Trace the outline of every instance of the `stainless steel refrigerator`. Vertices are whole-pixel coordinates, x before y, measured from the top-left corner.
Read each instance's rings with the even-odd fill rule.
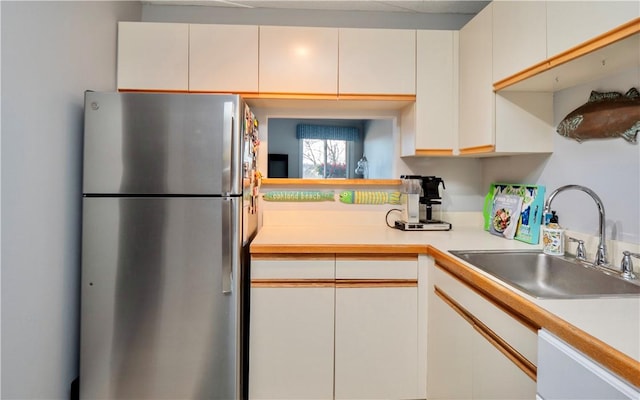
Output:
[[[87,399],[235,399],[246,396],[247,357],[248,247],[257,226],[255,178],[257,123],[248,107],[238,95],[85,92],[81,298],[80,398]]]

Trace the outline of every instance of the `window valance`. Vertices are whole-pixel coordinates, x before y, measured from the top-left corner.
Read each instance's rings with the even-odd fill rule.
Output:
[[[356,127],[335,126],[302,124],[298,124],[296,128],[296,138],[299,139],[335,140],[356,141],[360,139],[360,130]]]

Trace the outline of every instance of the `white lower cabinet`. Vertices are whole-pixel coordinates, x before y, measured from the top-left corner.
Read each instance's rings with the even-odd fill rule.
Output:
[[[330,258],[310,258],[304,259],[284,258],[252,259],[252,276],[250,320],[250,336],[249,399],[331,399],[333,395],[334,355],[334,262],[332,254]]]
[[[534,399],[536,394],[535,367],[537,360],[537,335],[535,330],[524,325],[461,283],[437,266],[431,266],[429,270],[429,319],[427,382],[427,396],[428,400],[446,399]]]
[[[331,254],[317,257],[306,255],[291,256],[263,255],[252,257],[252,285],[251,289],[249,397],[255,399],[410,399],[420,398],[418,371],[418,289],[417,280],[418,256],[344,256]]]
[[[418,318],[417,257],[381,259],[364,259],[338,255],[336,259],[336,306],[335,329],[335,399],[418,399],[418,343],[417,330]]]

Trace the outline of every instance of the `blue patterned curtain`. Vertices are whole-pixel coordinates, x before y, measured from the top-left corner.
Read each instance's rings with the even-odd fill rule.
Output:
[[[359,129],[355,127],[335,126],[319,125],[297,124],[296,135],[297,139],[307,139],[330,140],[336,140],[355,141],[359,140],[360,134]]]

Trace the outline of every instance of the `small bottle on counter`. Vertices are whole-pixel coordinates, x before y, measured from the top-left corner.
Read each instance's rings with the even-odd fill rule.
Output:
[[[558,217],[555,211],[552,211],[551,214],[544,217],[548,219],[548,223],[542,227],[543,253],[551,255],[564,255],[564,234],[565,230],[558,224]]]

